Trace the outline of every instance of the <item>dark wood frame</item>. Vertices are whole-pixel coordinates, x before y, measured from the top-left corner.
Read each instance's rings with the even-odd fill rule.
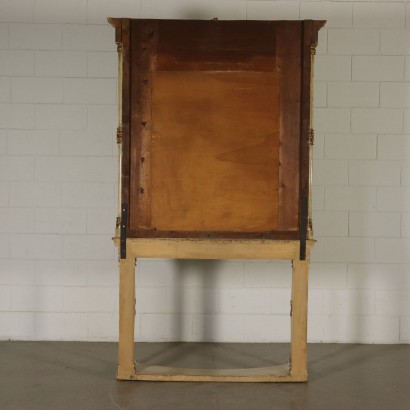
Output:
[[[299,221],[297,230],[280,230],[264,232],[250,232],[160,231],[153,229],[132,229],[134,218],[147,214],[141,210],[147,209],[146,199],[148,195],[141,195],[129,187],[136,181],[142,180],[147,187],[149,183],[146,170],[150,155],[144,163],[132,158],[133,154],[144,157],[147,150],[146,141],[150,131],[150,119],[148,83],[149,58],[140,56],[144,53],[148,54],[153,52],[156,39],[157,28],[161,20],[138,20],[139,28],[138,32],[141,38],[130,41],[130,35],[132,20],[128,19],[110,19],[110,23],[116,28],[116,42],[122,45],[123,66],[122,71],[122,120],[121,124],[122,138],[121,203],[128,205],[128,211],[126,227],[126,238],[221,238],[244,239],[279,239],[300,240],[304,243],[308,237],[309,175],[309,138],[311,130],[311,57],[317,43],[318,30],[323,26],[325,22],[308,20],[297,22],[275,21],[275,29],[288,30],[294,29],[295,25],[300,25],[302,50],[301,49],[302,71],[300,75],[300,67],[289,65],[289,76],[301,75],[299,157]],[[141,137],[138,142],[137,150],[130,151],[130,144],[131,122],[134,118],[134,126],[139,126],[138,133]],[[139,65],[138,75],[140,81],[131,83],[131,72],[130,65],[137,60]],[[142,102],[139,114],[141,118],[135,119],[136,113],[131,112],[132,99],[137,99]],[[134,200],[137,204],[137,210],[130,210],[131,195],[140,195]],[[140,164],[139,168],[131,171],[131,162]],[[281,188],[280,193],[285,203],[287,192]],[[241,24],[251,24],[256,23],[251,21],[245,21]],[[280,44],[276,47],[287,47],[287,44]],[[273,22],[263,22],[269,25]],[[285,120],[291,122],[292,118]]]

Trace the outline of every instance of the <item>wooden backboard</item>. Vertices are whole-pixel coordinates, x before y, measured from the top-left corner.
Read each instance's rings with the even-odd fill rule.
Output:
[[[257,238],[298,239],[307,225],[302,207],[306,207],[309,187],[308,148],[307,138],[310,122],[310,70],[311,48],[317,38],[317,32],[323,22],[303,21],[217,21],[112,19],[118,37],[123,45],[122,116],[123,147],[122,182],[122,202],[127,204],[127,237]]]

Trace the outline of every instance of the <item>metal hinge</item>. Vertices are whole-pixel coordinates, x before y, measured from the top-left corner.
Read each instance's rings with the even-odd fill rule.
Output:
[[[126,231],[127,219],[128,205],[124,202],[121,207],[121,214],[120,235],[120,258],[122,259],[126,259]]]
[[[117,127],[116,140],[117,144],[121,144],[122,142],[122,129],[121,127]]]
[[[303,261],[304,260],[306,260],[306,246],[308,226],[308,217],[309,219],[308,212],[308,199],[307,197],[303,197],[301,198],[300,209],[300,254],[299,259]]]
[[[314,130],[313,128],[309,128],[307,134],[307,140],[309,145],[313,145],[314,143]]]

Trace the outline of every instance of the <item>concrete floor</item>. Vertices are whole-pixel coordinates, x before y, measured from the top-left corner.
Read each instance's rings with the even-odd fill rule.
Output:
[[[297,410],[301,409],[322,410],[368,410],[405,410],[410,409],[410,345],[368,345],[316,344],[308,346],[310,381],[306,384],[284,384],[256,383],[252,384],[210,383],[117,382],[115,378],[117,345],[113,343],[53,342],[0,342],[0,410],[49,410],[80,409],[89,410],[121,409],[156,410],[265,410]],[[187,367],[256,367],[287,362],[289,346],[281,344],[146,343],[137,344],[137,359],[146,363]]]

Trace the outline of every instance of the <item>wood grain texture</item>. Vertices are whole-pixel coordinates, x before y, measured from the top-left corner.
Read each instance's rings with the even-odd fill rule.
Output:
[[[156,258],[195,259],[271,259],[294,260],[298,258],[300,242],[296,240],[294,241],[278,240],[260,240],[254,239],[250,240],[208,239],[192,239],[132,238],[127,238],[126,242],[127,252],[127,257],[138,258]],[[315,240],[307,240],[307,255],[315,244]],[[114,237],[114,242],[117,247],[119,246],[119,239]]]
[[[123,75],[122,96],[122,154],[121,187],[122,191],[121,202],[129,204],[130,190],[130,176],[131,172],[130,163],[130,139],[131,141],[130,118],[131,111],[130,102],[130,84],[131,80],[130,75],[130,64],[131,60],[130,49],[131,44],[130,35],[130,19],[121,19],[121,39],[123,47],[122,57],[123,63],[122,71]]]
[[[294,374],[290,374],[290,364],[286,363],[281,365],[259,368],[233,369],[203,369],[157,366],[148,366],[141,363],[136,363],[135,372],[123,378],[118,378],[119,380],[140,381],[175,382],[227,382],[244,383],[267,382],[303,382],[307,380],[306,377]]]
[[[279,231],[251,232],[247,231],[243,232],[238,231],[234,232],[230,231],[166,231],[168,230],[161,231],[150,229],[144,229],[132,230],[133,229],[127,231],[128,238],[165,238],[174,239],[181,238],[204,239],[208,238],[219,239],[253,239],[284,240],[299,240],[299,233],[296,231]]]
[[[124,380],[128,379],[135,373],[134,362],[135,353],[134,348],[134,334],[135,312],[135,259],[130,254],[127,259],[120,259],[119,265],[120,277],[120,295],[119,318],[119,338],[118,361],[118,365],[117,378]]]
[[[300,176],[299,163],[301,97],[300,93],[301,81],[301,22],[282,22],[277,24],[277,36],[276,34],[278,70],[280,74],[280,123],[279,176],[279,203],[278,230],[299,230],[299,180],[305,176]]]
[[[145,228],[150,226],[151,216],[151,200],[150,191],[151,177],[150,154],[151,128],[152,124],[151,117],[151,105],[152,72],[155,68],[156,28],[156,22],[151,20],[133,20],[131,24],[131,34],[132,38],[131,51],[132,56],[131,63],[131,128],[130,165],[131,169],[130,182],[131,189],[130,196],[130,228],[137,226]]]
[[[197,369],[157,366],[147,366],[141,363],[137,363],[135,372],[118,380],[141,381],[174,382],[227,382],[244,383],[267,382],[305,382],[307,378],[289,373],[289,364],[260,368],[238,369]]]
[[[307,367],[307,321],[308,287],[308,277],[310,250],[308,245],[307,249],[306,260],[301,261],[296,259],[292,261],[292,295],[291,332],[291,365],[290,374],[305,380],[308,378]]]
[[[153,78],[153,90],[152,105],[153,127],[151,153],[152,171],[152,227],[157,230],[200,231],[269,231],[276,229],[278,204],[277,196],[278,170],[278,154],[279,80],[276,73],[232,72],[157,72]]]
[[[299,172],[300,177],[299,200],[299,226],[301,245],[301,257],[303,257],[305,250],[305,244],[308,236],[309,220],[309,212],[310,188],[310,151],[309,136],[311,131],[312,123],[311,125],[313,103],[311,94],[312,68],[312,55],[315,51],[317,45],[319,29],[324,25],[324,21],[317,21],[307,20],[302,22],[302,40],[301,93],[300,138],[300,149]]]
[[[275,66],[275,42],[276,22],[236,21],[194,21],[186,20],[182,21],[168,20],[159,23],[157,69],[163,71],[167,70],[180,71],[184,70],[215,71],[273,71]]]
[[[199,21],[110,19],[111,24],[118,28],[121,22],[121,39],[124,43],[123,128],[122,200],[129,204],[129,236],[146,237],[204,237],[269,238],[301,238],[300,210],[301,202],[309,193],[308,151],[306,147],[306,128],[310,122],[310,50],[323,21]],[[245,142],[245,134],[253,141]]]
[[[289,373],[289,364],[260,368],[236,369],[196,369],[158,366],[147,366],[137,362],[136,372],[132,379],[133,380],[158,381],[172,381],[195,382],[272,382],[301,381],[299,380],[293,380]]]

